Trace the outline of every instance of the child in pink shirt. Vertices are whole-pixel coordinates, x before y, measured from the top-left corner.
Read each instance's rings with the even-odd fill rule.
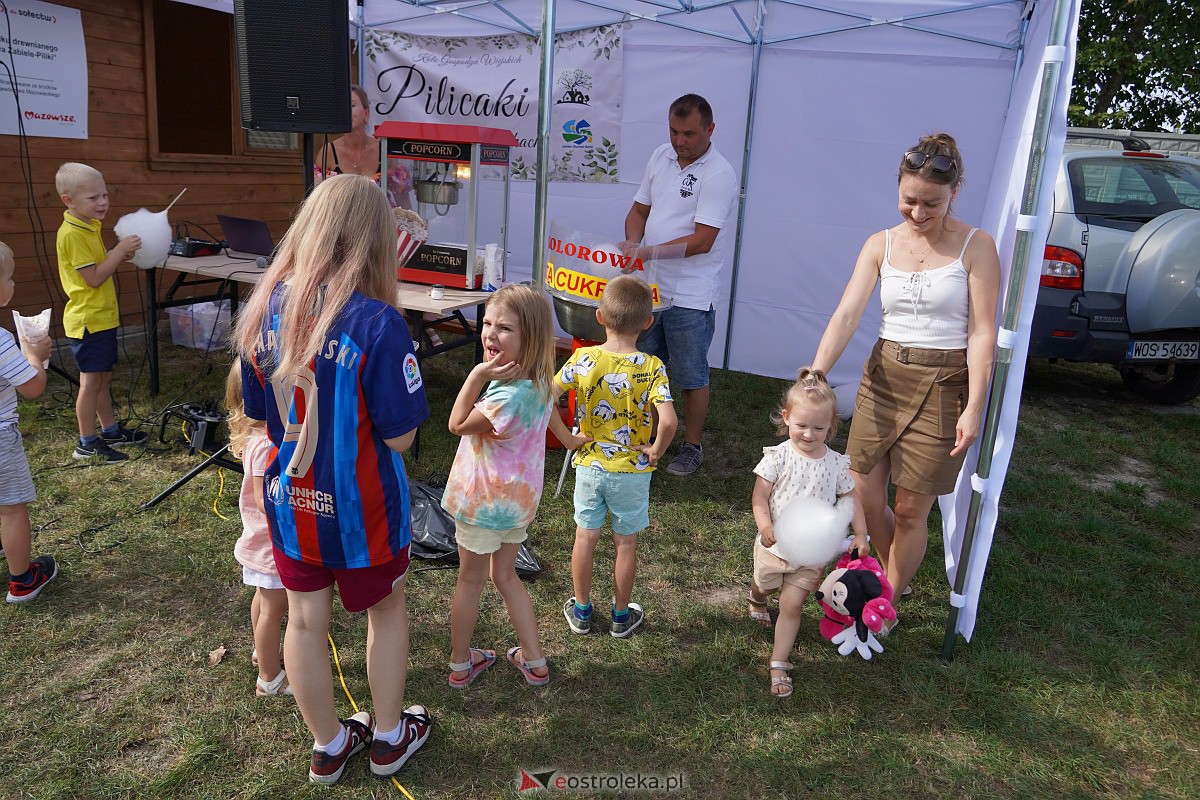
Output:
[[[244,529],[234,548],[234,556],[243,567],[243,583],[256,589],[251,606],[251,618],[254,640],[254,659],[259,671],[255,693],[260,696],[292,695],[281,660],[281,624],[288,607],[287,595],[275,564],[268,522],[264,512],[263,479],[272,454],[272,444],[267,434],[265,423],[248,418],[244,415],[240,365],[235,363],[227,378],[226,397],[231,452],[242,459],[244,474],[238,502]]]

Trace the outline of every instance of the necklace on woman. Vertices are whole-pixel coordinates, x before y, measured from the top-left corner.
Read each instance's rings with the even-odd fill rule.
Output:
[[[925,251],[919,255],[914,251],[910,242],[908,246],[909,253],[917,263],[923,265],[928,257],[940,241],[945,232],[945,226],[943,225],[937,236]]]
[[[359,141],[353,142],[351,150],[347,155],[352,171],[357,172],[367,153],[373,150],[372,145],[375,144],[374,139],[368,139],[366,143]]]

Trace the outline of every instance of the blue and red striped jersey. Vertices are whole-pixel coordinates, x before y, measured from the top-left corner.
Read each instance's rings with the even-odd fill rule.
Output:
[[[402,457],[383,442],[418,427],[429,416],[422,380],[407,323],[395,308],[355,292],[331,328],[325,344],[299,375],[277,376],[273,372],[286,286],[276,285],[263,326],[262,342],[252,361],[241,360],[245,414],[254,419],[265,420],[273,448],[264,480],[265,503],[274,545],[294,559],[331,568],[358,568],[388,563],[410,544],[411,528],[409,486]]]

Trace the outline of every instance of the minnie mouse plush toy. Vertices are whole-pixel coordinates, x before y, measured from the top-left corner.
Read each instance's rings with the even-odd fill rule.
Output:
[[[882,629],[885,623],[895,620],[897,615],[891,603],[894,593],[879,563],[870,556],[858,557],[858,551],[842,556],[816,592],[816,597],[824,612],[819,628],[823,636],[838,646],[838,652],[844,656],[856,651],[865,660],[870,660],[874,653],[883,653],[883,648],[874,635]]]

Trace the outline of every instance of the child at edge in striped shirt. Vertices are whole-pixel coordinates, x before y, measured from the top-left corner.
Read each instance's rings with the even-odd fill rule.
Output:
[[[42,395],[46,385],[46,375],[42,365],[50,357],[51,341],[49,337],[35,341],[22,340],[19,350],[11,333],[0,327],[0,536],[9,572],[9,586],[6,600],[10,603],[25,603],[34,600],[58,573],[56,562],[49,554],[31,560],[32,541],[28,505],[36,496],[31,474],[17,425],[17,392],[28,399]],[[6,244],[0,243],[0,307],[6,307],[12,300],[15,289],[13,278],[15,263],[12,251]]]

